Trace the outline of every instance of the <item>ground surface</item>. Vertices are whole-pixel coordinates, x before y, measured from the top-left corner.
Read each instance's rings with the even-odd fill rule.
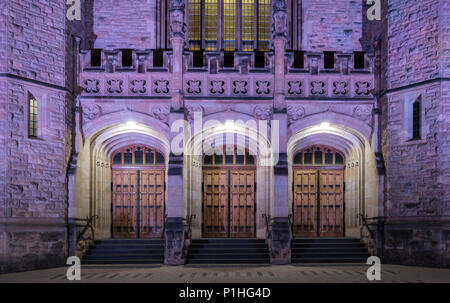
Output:
[[[367,282],[374,283],[366,278],[366,272],[370,265],[358,264],[339,264],[323,265],[316,264],[312,265],[279,265],[275,266],[269,265],[264,266],[243,265],[209,266],[205,265],[193,266],[160,266],[138,265],[81,265],[81,281],[68,281],[66,277],[67,267],[6,274],[0,275],[0,283],[19,282],[59,283],[63,282],[74,283],[90,283],[95,282],[112,283],[135,282],[165,282],[194,283],[201,282],[206,283],[225,282],[284,283],[332,283],[336,282],[351,283],[363,283]],[[443,282],[450,283],[450,269],[445,269],[391,265],[381,265],[381,281],[376,282],[393,283],[410,283]]]

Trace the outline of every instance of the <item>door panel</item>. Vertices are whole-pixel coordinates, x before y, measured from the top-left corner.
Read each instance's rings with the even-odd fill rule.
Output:
[[[203,229],[203,237],[227,237],[228,233],[228,171],[218,169],[216,170],[209,170],[203,172]]]
[[[304,237],[315,237],[320,236],[327,237],[344,236],[344,218],[344,192],[343,187],[344,183],[343,170],[297,169],[293,171],[293,221],[293,232],[295,236]]]
[[[320,207],[321,205],[320,214],[320,236],[343,236],[343,171],[337,170],[320,170]]]
[[[255,233],[255,170],[225,169],[205,169],[203,172],[203,237],[254,237]]]
[[[136,238],[137,236],[137,171],[131,170],[118,170],[112,172],[113,188],[113,238]]]
[[[164,170],[142,170],[140,173],[140,233],[141,238],[161,237],[162,235],[164,220]]]
[[[317,170],[294,170],[294,189],[293,198],[294,204],[293,203],[294,224],[293,228],[295,236],[310,237],[315,237],[317,229]]]
[[[230,204],[231,218],[230,222],[231,226],[230,231],[230,237],[253,237],[255,232],[255,228],[254,224],[255,220],[254,216],[255,208],[255,191],[254,186],[255,182],[254,175],[254,171],[250,170],[234,170],[230,171],[231,177],[230,179],[231,183]]]
[[[113,169],[112,173],[113,189],[112,195],[113,199],[113,208],[112,221],[113,229],[112,236],[115,238],[145,238],[160,237],[162,233],[164,221],[164,178],[165,174],[164,170],[154,169],[135,170]]]

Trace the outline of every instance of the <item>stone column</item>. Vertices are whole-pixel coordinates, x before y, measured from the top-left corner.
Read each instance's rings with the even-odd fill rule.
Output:
[[[184,21],[185,9],[184,1],[176,0],[170,0],[170,41],[173,49],[172,68],[172,92],[173,90],[171,106],[173,110],[177,111],[183,108],[183,52],[185,40],[186,26]]]
[[[287,144],[287,117],[286,104],[284,92],[285,74],[285,48],[287,33],[287,8],[285,0],[274,0],[273,5],[272,39],[275,55],[275,71],[274,112],[273,119],[279,123],[279,132],[272,135],[272,145],[274,153],[278,153],[278,160],[274,166],[274,201],[271,246],[271,264],[286,264],[291,262],[291,231],[288,216],[288,192],[289,188],[288,179]]]
[[[185,263],[184,249],[185,231],[183,220],[183,155],[175,155],[171,153],[169,157],[168,168],[167,191],[167,221],[165,227],[165,253],[164,264],[169,265],[181,265]],[[180,110],[176,111],[172,110],[170,117],[170,124],[179,119],[184,119],[184,111]],[[171,134],[175,136],[176,132]]]

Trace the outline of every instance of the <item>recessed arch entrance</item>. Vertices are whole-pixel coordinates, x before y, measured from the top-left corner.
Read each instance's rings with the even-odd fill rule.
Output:
[[[184,205],[184,215],[188,217],[193,216],[192,225],[192,238],[196,239],[204,237],[204,224],[202,207],[203,203],[203,167],[208,167],[208,157],[206,165],[204,162],[204,155],[214,155],[216,149],[223,150],[224,145],[226,149],[239,150],[238,155],[223,151],[234,157],[239,161],[238,156],[242,152],[252,155],[254,160],[254,164],[241,166],[243,165],[236,165],[243,170],[250,166],[254,166],[250,169],[254,172],[254,182],[257,186],[249,187],[254,193],[255,206],[254,211],[254,237],[263,239],[266,235],[266,226],[262,215],[265,214],[271,215],[273,211],[272,197],[273,193],[271,189],[273,170],[271,154],[271,145],[268,139],[260,132],[254,128],[244,124],[237,123],[232,127],[226,125],[224,120],[224,123],[215,125],[210,127],[204,127],[201,132],[193,134],[188,140],[185,146],[183,173],[184,182],[183,191],[187,201]],[[253,181],[248,181],[249,184],[243,184],[246,188]],[[246,164],[250,164],[246,159]],[[224,165],[225,167],[233,165]]]
[[[148,238],[161,237],[163,231],[165,208],[165,158],[161,152],[149,146],[141,144],[134,144],[115,151],[112,155],[111,183],[112,203],[112,238]]]
[[[330,147],[321,145],[313,145],[297,152],[294,157],[293,162],[293,184],[292,188],[293,194],[292,212],[293,216],[293,235],[299,237],[312,237],[327,236],[340,237],[344,235],[344,158],[343,153],[336,150]]]
[[[254,155],[250,155],[248,150],[243,151],[235,146],[231,150],[224,147],[217,149],[211,154],[203,156],[203,166],[202,173],[203,177],[202,188],[202,215],[203,219],[202,230],[202,236],[208,238],[212,237],[223,238],[246,238],[255,237],[256,225],[255,221],[256,209],[256,168]]]
[[[69,209],[72,217],[83,218],[95,215],[99,217],[93,221],[96,239],[107,239],[115,237],[114,228],[114,206],[113,201],[114,189],[113,170],[120,169],[126,170],[130,168],[136,171],[139,167],[140,171],[148,167],[147,163],[150,158],[143,155],[141,165],[139,159],[133,161],[132,154],[131,159],[131,164],[124,158],[129,156],[120,155],[120,163],[114,160],[119,151],[124,152],[130,147],[142,147],[161,153],[159,157],[156,153],[153,159],[163,159],[164,163],[160,160],[150,167],[164,171],[162,177],[165,182],[167,178],[167,168],[170,144],[168,140],[167,130],[147,121],[130,122],[132,117],[123,116],[117,123],[105,126],[101,123],[89,123],[85,128],[83,135],[78,137],[78,152],[77,167],[73,187],[73,199]],[[163,192],[163,200],[165,205],[167,200],[167,192],[164,185],[160,187]],[[139,237],[153,237],[143,233]],[[137,235],[122,237],[137,237]],[[138,181],[134,185],[135,190]],[[150,189],[149,184],[146,189]]]
[[[342,155],[343,165],[340,164],[335,167],[342,166],[344,186],[342,187],[344,203],[343,206],[343,236],[348,237],[363,238],[365,230],[362,224],[361,216],[367,216],[372,217],[378,215],[378,179],[373,147],[370,142],[373,140],[364,128],[353,128],[343,123],[332,122],[328,119],[331,122],[323,123],[323,122],[311,125],[307,123],[301,124],[291,125],[289,131],[291,135],[287,145],[287,153],[289,164],[289,183],[293,187],[294,179],[294,174],[296,165],[294,162],[298,161],[298,154],[309,148],[316,146],[321,146],[327,148]],[[289,211],[293,219],[294,190],[289,191]],[[324,164],[323,167],[328,166]]]

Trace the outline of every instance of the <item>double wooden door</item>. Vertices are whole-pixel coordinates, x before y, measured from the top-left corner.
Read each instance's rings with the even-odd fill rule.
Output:
[[[255,236],[255,213],[256,209],[255,202],[255,170],[247,169],[225,169],[218,168],[214,169],[203,169],[203,202],[202,206],[203,220],[203,237],[229,238],[243,238]]]
[[[164,186],[164,170],[156,169],[113,169],[112,174],[112,196],[113,200],[112,211],[112,236],[115,238],[144,238],[161,237],[162,235],[164,220],[164,197],[165,193]]]
[[[293,232],[295,236],[304,237],[315,237],[320,236],[324,237],[328,236],[332,237],[344,235],[344,174],[344,170],[299,169],[294,169],[293,188]]]

